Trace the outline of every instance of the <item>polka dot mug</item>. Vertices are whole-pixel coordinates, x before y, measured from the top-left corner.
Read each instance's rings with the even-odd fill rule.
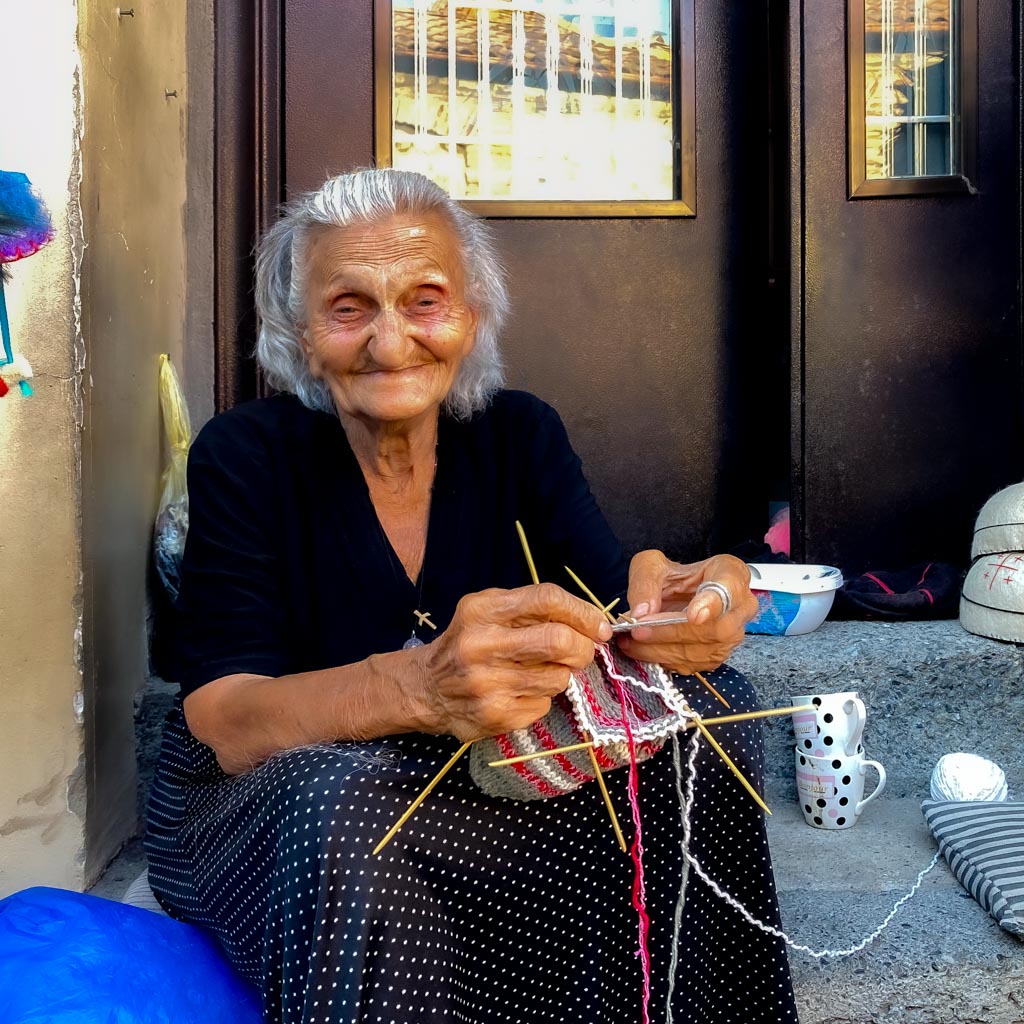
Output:
[[[815,710],[794,713],[792,717],[796,746],[804,752],[816,757],[824,757],[834,754],[849,756],[864,752],[861,743],[866,715],[865,705],[856,691],[835,693],[803,695],[790,697],[793,705],[813,705]]]
[[[795,753],[796,776],[798,797],[806,822],[813,827],[832,830],[841,830],[854,826],[864,807],[883,792],[886,782],[886,771],[879,762],[866,759],[861,752],[848,757],[842,756],[820,758],[809,755],[797,746]],[[879,777],[878,784],[868,796],[864,797],[866,773],[869,767],[874,768]]]

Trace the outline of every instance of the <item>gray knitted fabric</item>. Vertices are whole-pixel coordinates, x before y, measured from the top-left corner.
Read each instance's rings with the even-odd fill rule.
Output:
[[[599,741],[603,739],[597,754],[602,771],[629,765],[629,747],[623,723],[623,709],[618,688],[609,677],[609,671],[641,685],[624,685],[637,762],[645,761],[660,749],[666,737],[685,722],[673,705],[685,706],[660,667],[636,663],[611,646],[599,649],[595,662],[573,676],[568,693],[554,698],[550,713],[532,726],[475,742],[470,751],[470,774],[478,786],[489,796],[520,800],[544,799],[570,792],[595,778],[589,751],[585,749],[501,767],[490,767],[490,762],[585,741],[581,717]],[[666,685],[671,692],[667,701],[657,691]]]

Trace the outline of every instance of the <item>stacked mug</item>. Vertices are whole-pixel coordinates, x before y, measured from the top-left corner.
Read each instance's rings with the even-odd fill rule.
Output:
[[[791,698],[794,706],[811,705],[813,709],[794,713],[792,717],[796,746],[794,751],[798,797],[806,821],[811,826],[824,829],[839,830],[853,827],[865,806],[882,793],[886,782],[885,769],[879,762],[867,759],[861,742],[866,718],[865,705],[854,690],[848,692],[795,696]],[[865,779],[869,766],[877,772],[880,781],[865,798]]]

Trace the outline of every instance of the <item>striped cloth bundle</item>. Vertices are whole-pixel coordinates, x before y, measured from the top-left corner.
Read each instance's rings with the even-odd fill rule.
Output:
[[[1024,939],[1024,802],[956,801],[928,801],[921,804],[926,821],[956,878],[1005,930]]]

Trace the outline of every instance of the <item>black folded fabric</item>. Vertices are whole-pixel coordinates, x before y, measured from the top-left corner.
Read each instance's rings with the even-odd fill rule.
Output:
[[[955,566],[938,562],[927,562],[896,570],[874,570],[849,579],[841,590],[837,592],[830,618],[897,621],[953,618],[958,617],[961,573]]]

